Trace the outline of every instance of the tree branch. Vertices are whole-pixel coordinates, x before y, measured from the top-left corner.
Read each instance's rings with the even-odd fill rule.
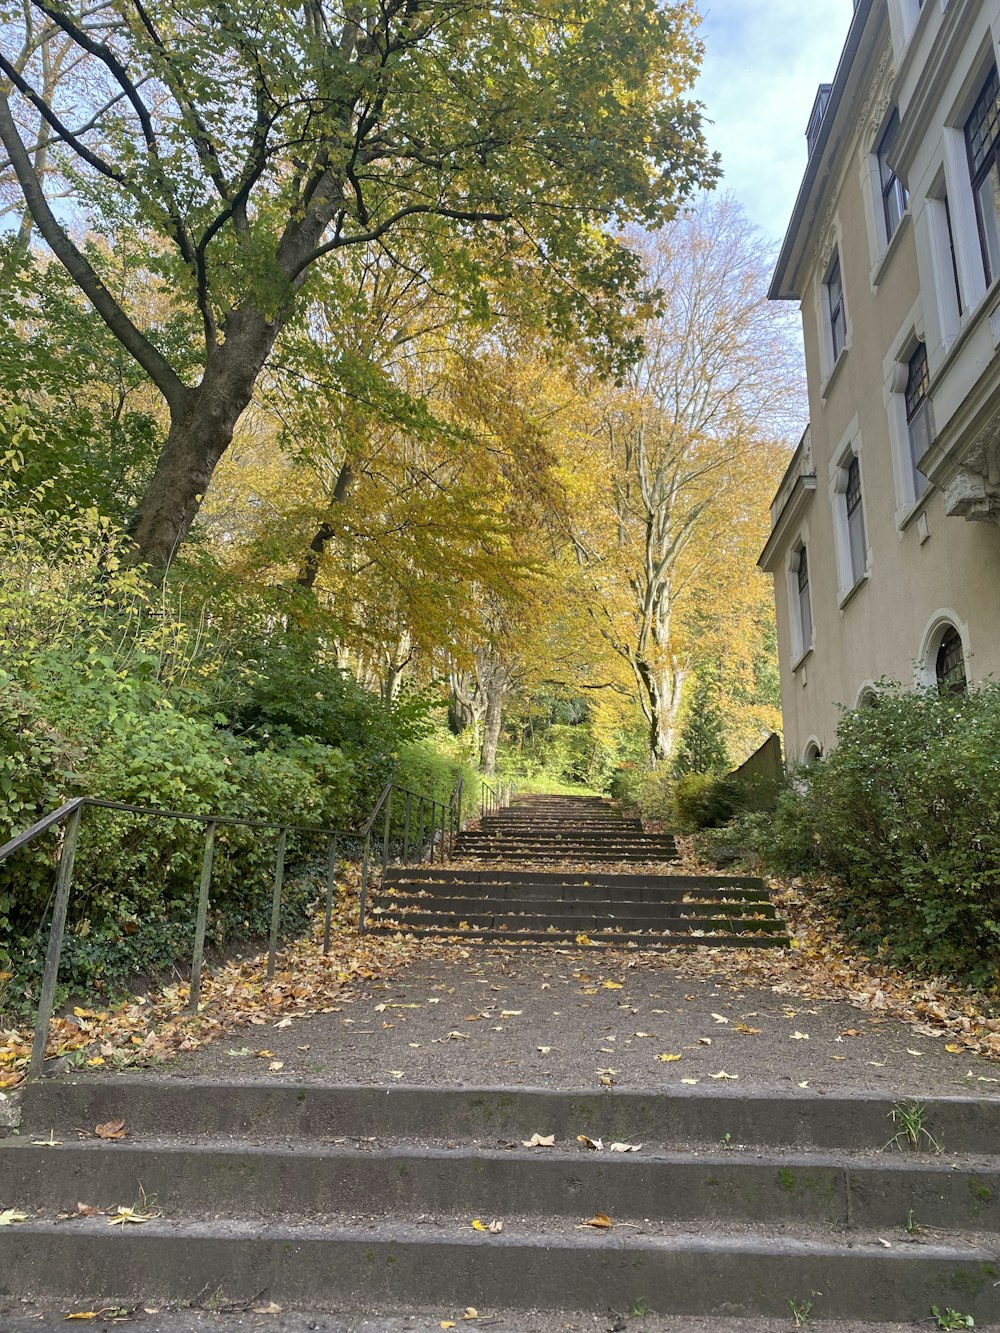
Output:
[[[55,217],[34,172],[31,161],[15,125],[7,96],[0,91],[0,137],[24,195],[27,206],[41,235],[117,338],[156,384],[173,415],[182,411],[187,402],[190,391],[163,355],[142,333],[113,298],[98,274]]]

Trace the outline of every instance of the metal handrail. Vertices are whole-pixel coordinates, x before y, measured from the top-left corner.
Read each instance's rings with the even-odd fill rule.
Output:
[[[53,1011],[75,859],[84,809],[91,807],[160,818],[186,821],[206,825],[199,887],[188,1008],[196,1013],[200,998],[209,900],[217,827],[221,825],[277,832],[268,954],[267,978],[274,975],[280,928],[281,908],[288,834],[294,833],[323,838],[327,841],[323,954],[329,954],[339,846],[345,841],[363,844],[358,931],[366,931],[366,907],[370,870],[372,833],[381,812],[384,819],[382,865],[383,875],[388,861],[393,792],[406,797],[407,829],[404,839],[404,861],[409,853],[409,812],[414,798],[419,802],[420,824],[416,848],[422,861],[425,846],[423,825],[425,805],[430,805],[429,852],[432,863],[440,810],[441,860],[447,852],[445,831],[447,812],[445,803],[404,788],[398,788],[391,781],[384,786],[366,823],[358,830],[269,821],[219,814],[167,810],[88,796],[72,798],[0,847],[0,864],[53,828],[61,828],[50,930],[28,1073],[32,1078],[41,1072],[50,1021]]]

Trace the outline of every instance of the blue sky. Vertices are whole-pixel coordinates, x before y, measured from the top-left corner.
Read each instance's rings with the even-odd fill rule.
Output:
[[[853,13],[852,0],[703,0],[701,35],[705,43],[705,61],[696,94],[705,103],[710,145],[722,154],[725,179],[721,187],[733,192],[768,238],[778,243],[784,234],[806,164],[805,128],[819,82],[831,82]]]

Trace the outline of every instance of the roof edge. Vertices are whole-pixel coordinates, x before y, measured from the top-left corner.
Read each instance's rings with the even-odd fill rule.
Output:
[[[855,58],[860,47],[862,34],[873,9],[875,0],[857,0],[847,38],[838,63],[829,99],[813,151],[810,153],[805,173],[779,255],[767,297],[773,301],[799,299],[802,293],[787,288],[786,281],[797,237],[802,225],[819,171]]]

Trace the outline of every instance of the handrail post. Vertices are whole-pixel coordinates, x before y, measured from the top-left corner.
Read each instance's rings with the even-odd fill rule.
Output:
[[[390,834],[392,801],[392,791],[390,791],[386,800],[383,833],[382,862],[382,880],[384,881],[386,875],[389,855]]]
[[[280,923],[280,912],[288,828],[282,828],[279,837],[276,859],[273,892],[267,972],[267,978],[271,980],[274,976]]]
[[[37,1077],[42,1069],[49,1025],[53,1011],[62,943],[64,935],[73,865],[78,841],[83,804],[74,809],[68,818],[59,857],[53,906],[52,923],[44,970],[35,1030],[28,1071],[30,1077]]]
[[[410,831],[412,792],[407,790],[405,796],[404,828],[402,864],[408,864]]]
[[[326,875],[326,895],[323,946],[322,951],[324,956],[329,954],[331,934],[332,913],[336,879],[336,868],[338,848],[338,836],[334,834],[331,841],[328,853]]]
[[[447,812],[445,803],[441,802],[441,837],[439,861],[443,864],[446,858],[446,852],[447,848],[446,839],[446,818]]]
[[[366,934],[366,914],[371,838],[370,830],[365,836],[363,854],[363,862],[360,886],[359,905],[359,934]]]
[[[423,863],[424,859],[423,836],[423,826],[425,798],[421,795],[418,802],[418,830],[417,845],[418,863]]]
[[[211,820],[207,823],[199,890],[188,1007],[192,1013],[197,1013],[200,998],[210,885],[213,867],[217,821]]]
[[[453,854],[456,841],[462,830],[462,806],[463,786],[460,781],[457,794],[456,823],[456,828],[455,835],[452,842],[452,854]]]

